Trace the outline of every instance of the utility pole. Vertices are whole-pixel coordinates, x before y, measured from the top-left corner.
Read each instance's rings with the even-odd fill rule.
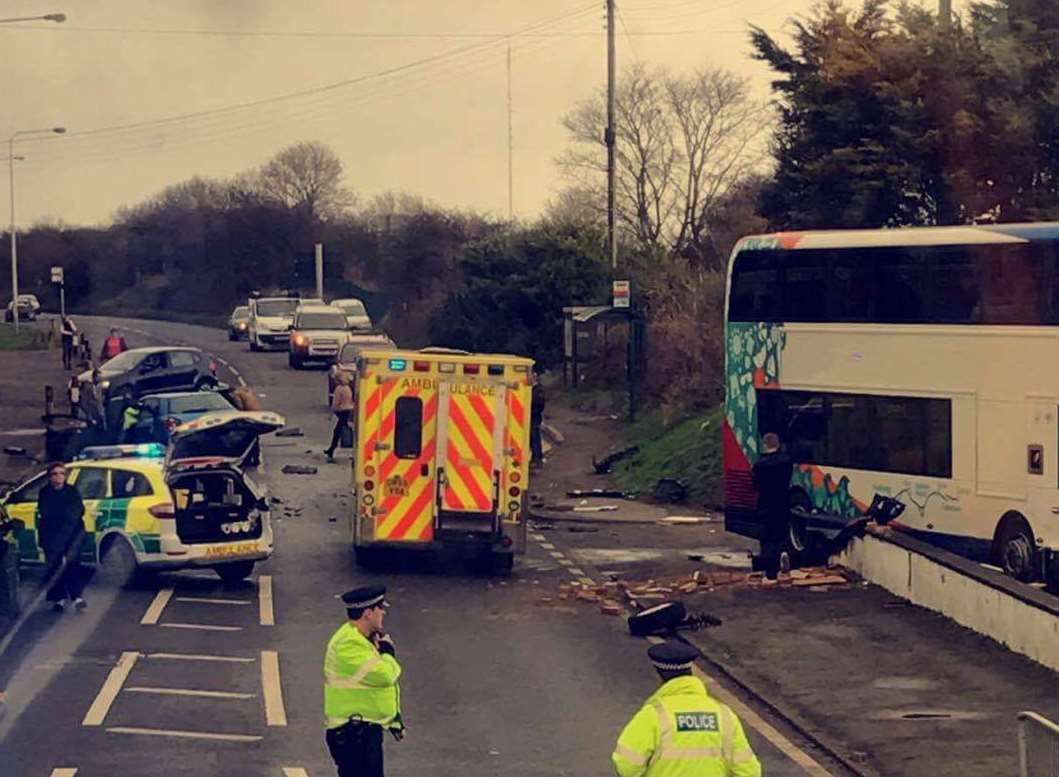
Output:
[[[952,24],[952,0],[939,0],[939,11],[938,9],[939,20],[942,27],[947,28]]]
[[[617,248],[615,230],[615,129],[614,121],[615,113],[615,67],[616,63],[615,38],[615,0],[606,0],[607,16],[607,125],[605,137],[607,148],[607,201],[608,251],[612,271],[616,269],[617,261]]]
[[[507,39],[507,109],[508,131],[508,199],[509,221],[513,219],[513,131],[512,108],[512,63],[511,40],[510,35]]]

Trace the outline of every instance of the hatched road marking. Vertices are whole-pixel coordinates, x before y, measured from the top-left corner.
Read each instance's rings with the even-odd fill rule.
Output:
[[[224,699],[249,699],[256,698],[254,694],[234,692],[168,688],[137,686],[130,686],[125,689],[126,692],[165,695],[187,696]]]
[[[259,618],[261,626],[275,626],[275,621],[273,598],[272,577],[269,575],[261,575],[258,581],[259,613]]]
[[[704,672],[698,665],[693,664],[693,673],[707,684],[711,695],[732,709],[742,723],[752,728],[803,770],[809,777],[834,777],[831,773],[793,743],[774,727],[763,719],[755,712],[731,694],[712,677]],[[649,637],[648,641],[654,644],[659,644],[665,641],[658,637]]]
[[[256,658],[250,657],[228,656],[201,654],[187,654],[167,653],[162,652],[149,654],[144,657],[151,659],[197,661],[231,662],[236,663],[252,663],[256,661]]]
[[[159,590],[140,621],[141,625],[157,625],[164,610],[174,593],[174,589],[169,588]]]
[[[287,720],[282,695],[278,657],[278,653],[274,651],[261,651],[261,660],[262,686],[263,687],[266,717],[267,726],[287,726]]]
[[[78,770],[77,768],[55,768],[51,773],[50,777],[75,777]]]
[[[224,734],[179,730],[157,729],[133,727],[109,727],[105,729],[108,733],[196,739],[201,739],[217,741],[248,742],[260,742],[264,737],[256,735]]]
[[[140,654],[134,651],[127,651],[122,653],[116,665],[110,672],[93,703],[82,722],[82,726],[97,726],[101,725],[137,660]]]
[[[182,623],[165,623],[159,625],[163,628],[211,631],[234,632],[243,630],[241,626],[210,625],[204,624]]]

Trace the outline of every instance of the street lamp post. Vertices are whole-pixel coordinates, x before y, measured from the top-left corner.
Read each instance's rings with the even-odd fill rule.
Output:
[[[14,142],[17,137],[21,136],[45,134],[62,134],[66,132],[65,127],[54,127],[49,129],[35,130],[23,130],[17,131],[10,136],[8,141],[9,149],[8,159],[9,167],[10,226],[11,254],[12,304],[12,315],[15,331],[19,332],[18,281],[17,246],[15,218],[15,200],[14,167],[16,158],[14,152]]]
[[[52,13],[44,15],[27,17],[16,17],[0,19],[0,23],[13,23],[35,21],[52,21],[58,23],[66,22],[66,15],[62,13]]]

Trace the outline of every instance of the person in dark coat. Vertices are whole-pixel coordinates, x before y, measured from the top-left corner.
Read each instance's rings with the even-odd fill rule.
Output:
[[[68,316],[63,316],[61,320],[60,329],[62,352],[62,357],[64,369],[71,369],[72,365],[75,347],[75,342],[78,332],[77,328],[72,319]]]
[[[532,392],[530,416],[530,432],[531,466],[540,466],[543,462],[543,449],[541,428],[546,404],[546,398],[544,390],[536,373],[533,373]]]
[[[753,466],[753,481],[758,497],[758,515],[763,529],[760,537],[761,557],[766,575],[770,579],[776,579],[779,571],[790,571],[790,556],[784,548],[789,521],[790,485],[794,462],[781,449],[779,435],[770,432],[763,436],[763,454]]]
[[[47,599],[55,611],[61,612],[65,610],[64,602],[68,598],[79,612],[87,605],[82,597],[83,581],[81,566],[78,559],[81,541],[84,534],[83,518],[85,510],[81,497],[77,490],[66,483],[66,469],[62,463],[51,463],[48,468],[49,482],[39,491],[37,528],[38,542],[43,549],[48,567],[47,577],[56,579],[47,594]]]

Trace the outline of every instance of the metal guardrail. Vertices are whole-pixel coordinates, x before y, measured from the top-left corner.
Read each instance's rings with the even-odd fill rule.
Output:
[[[1020,777],[1059,777],[1059,725],[1033,712],[1024,711],[1018,714],[1018,738]]]

